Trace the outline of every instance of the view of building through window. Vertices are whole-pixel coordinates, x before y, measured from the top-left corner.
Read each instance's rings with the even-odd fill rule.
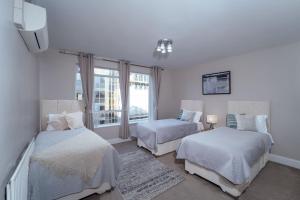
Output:
[[[80,77],[79,67],[78,69],[78,73],[77,71],[76,76],[75,91],[75,96],[77,100],[82,100],[82,92],[83,94],[82,90],[81,75]]]
[[[129,103],[130,101],[129,119],[132,120],[149,119],[149,76],[148,74],[134,73],[130,73],[130,84]]]
[[[119,83],[119,72],[116,70],[99,68],[95,68],[94,73],[95,73],[94,82],[94,102],[93,106],[94,116],[94,124],[96,127],[100,125],[105,124],[117,123],[120,121],[121,113],[121,101]]]
[[[118,70],[110,69],[99,68],[95,68],[94,73],[94,102],[93,106],[94,126],[97,127],[106,124],[120,123],[121,113],[121,108],[122,108],[120,92],[119,81],[119,74]],[[142,120],[149,119],[149,74],[134,73],[130,73],[130,79],[129,116],[129,120]],[[76,75],[76,85],[75,90],[77,100],[82,100],[82,88],[80,75],[79,71]]]

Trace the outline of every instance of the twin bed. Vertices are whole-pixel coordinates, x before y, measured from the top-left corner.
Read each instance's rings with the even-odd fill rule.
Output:
[[[137,144],[139,147],[143,147],[149,150],[153,155],[159,156],[176,150],[177,147],[183,137],[196,133],[203,130],[203,125],[201,121],[201,117],[203,110],[203,102],[198,100],[181,100],[181,110],[186,110],[196,112],[198,112],[200,115],[198,120],[190,122],[191,121],[183,121],[179,119],[170,119],[156,120],[143,123],[138,123],[136,127],[137,137]]]
[[[268,155],[273,142],[271,134],[252,131],[240,131],[232,128],[222,127],[210,131],[189,136],[183,139],[177,150],[177,159],[185,159],[185,170],[192,174],[196,174],[212,182],[221,187],[222,190],[236,197],[240,196],[243,192],[266,164],[268,160]],[[228,113],[233,113],[256,116],[257,115],[268,115],[267,122],[270,128],[270,107],[268,102],[264,102],[228,101]]]
[[[101,194],[115,186],[119,170],[119,157],[117,152],[112,145],[95,133],[83,127],[78,129],[58,131],[45,131],[48,119],[48,114],[67,112],[72,113],[72,112],[83,111],[83,107],[79,101],[65,100],[42,100],[40,106],[41,130],[36,139],[35,148],[30,160],[29,175],[29,183],[28,199],[35,200],[46,200],[50,199],[71,200],[80,199],[95,193]]]

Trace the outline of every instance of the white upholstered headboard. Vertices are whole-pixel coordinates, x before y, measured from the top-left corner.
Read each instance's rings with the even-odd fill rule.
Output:
[[[233,114],[237,113],[239,114],[258,115],[267,115],[268,117],[268,128],[270,132],[271,123],[270,116],[271,116],[270,109],[270,102],[268,101],[228,101],[228,113],[232,113]]]
[[[192,111],[199,111],[203,112],[203,102],[200,100],[181,100],[181,109],[184,109]]]
[[[64,112],[64,111],[68,113],[71,112],[75,112],[82,111],[84,114],[84,107],[82,102],[81,101],[73,100],[41,100],[40,103],[40,130],[45,130],[47,126],[48,116],[48,114],[55,114]]]

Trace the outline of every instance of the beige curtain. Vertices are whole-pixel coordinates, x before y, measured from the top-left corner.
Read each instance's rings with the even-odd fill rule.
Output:
[[[123,139],[127,139],[129,136],[129,121],[128,117],[129,109],[129,86],[130,70],[129,63],[126,61],[120,61],[119,63],[119,67],[120,87],[121,99],[122,103],[121,118],[119,134],[119,137]]]
[[[151,69],[151,77],[152,95],[152,118],[153,120],[157,120],[158,118],[158,108],[159,96],[160,90],[161,78],[162,68],[158,66],[153,66]]]
[[[93,102],[94,72],[94,65],[93,61],[94,57],[92,54],[88,54],[80,53],[78,57],[79,62],[80,72],[82,83],[83,95],[83,99],[85,106],[85,119],[86,119],[85,123],[87,128],[91,130],[94,130],[93,116]]]

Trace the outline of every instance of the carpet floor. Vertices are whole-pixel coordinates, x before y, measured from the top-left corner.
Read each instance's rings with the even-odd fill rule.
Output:
[[[300,200],[300,170],[288,167],[271,162],[269,162],[266,166],[258,175],[247,190],[239,197],[239,200]],[[219,187],[200,177],[195,175],[191,175],[185,172],[184,167],[184,162],[175,159],[175,152],[158,157],[157,159],[166,165],[176,170],[184,176],[185,180],[157,196],[152,200],[230,200],[234,198],[221,191]],[[91,195],[83,200],[123,200],[123,199],[117,188],[112,191],[99,195]],[[126,142],[114,145],[118,152],[123,153],[134,151],[141,148],[136,147],[136,141]],[[145,152],[149,153],[148,151],[144,150]]]

